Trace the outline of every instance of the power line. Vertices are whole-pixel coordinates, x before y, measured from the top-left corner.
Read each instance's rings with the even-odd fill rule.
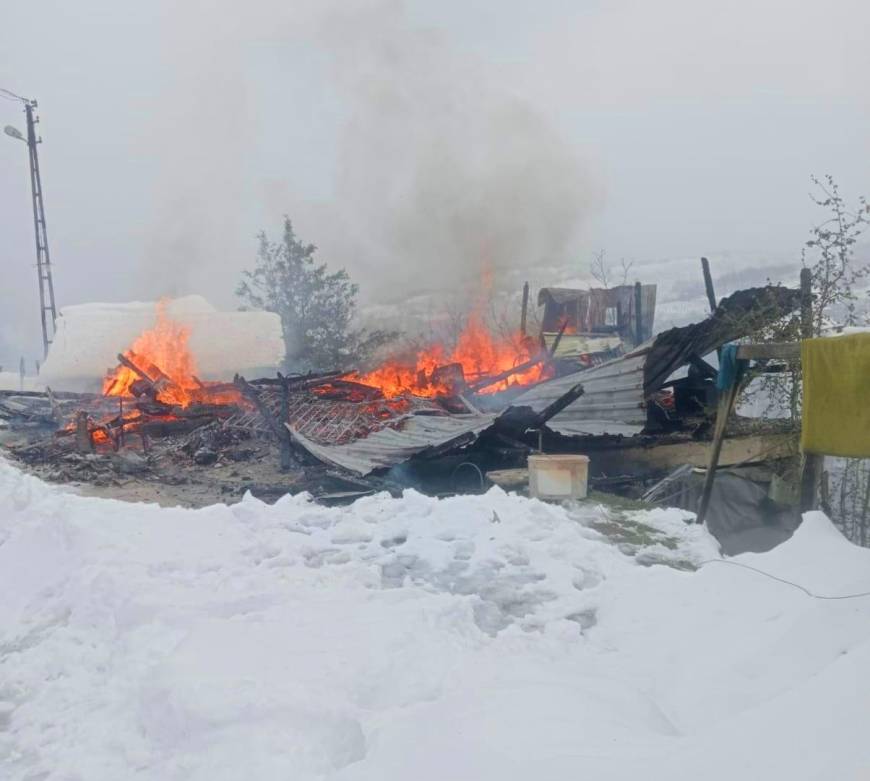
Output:
[[[0,88],[0,92],[4,93],[10,97],[10,99],[14,99],[23,102],[29,102],[24,98],[11,91],[4,88]]]
[[[781,583],[791,586],[800,590],[810,597],[815,599],[826,600],[840,600],[857,598],[870,596],[870,591],[852,594],[842,595],[819,595],[812,592],[805,587],[799,584],[771,574],[755,567],[734,561],[723,559],[714,559],[701,562],[700,566],[702,567],[708,564],[717,563],[730,565],[753,571],[766,577]]]

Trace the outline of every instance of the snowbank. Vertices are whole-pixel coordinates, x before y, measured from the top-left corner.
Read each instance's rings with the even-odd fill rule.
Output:
[[[0,372],[0,390],[13,390],[18,391],[43,390],[44,386],[39,381],[38,377],[27,375],[22,378],[18,372],[5,372]]]
[[[87,390],[98,389],[107,370],[117,365],[117,354],[129,348],[138,335],[155,325],[157,311],[155,302],[134,302],[119,304],[94,303],[64,307],[57,322],[57,332],[40,374],[40,381],[56,389]],[[167,315],[191,328],[189,346],[196,360],[199,376],[203,379],[231,379],[235,372],[251,374],[273,373],[283,358],[285,350],[280,319],[277,314],[266,312],[219,312],[201,296],[193,295],[169,301]]]
[[[332,510],[289,496],[270,508],[254,499],[192,511],[84,498],[48,486],[0,461],[0,777],[12,779],[192,781],[340,779],[611,779],[858,778],[870,768],[862,734],[870,709],[870,599],[821,601],[750,571],[713,561],[694,573],[660,565],[645,567],[588,527],[606,512],[591,505],[569,510],[492,490],[484,496],[434,500],[409,491],[399,500],[380,495]],[[870,552],[849,545],[816,513],[778,550],[737,560],[829,593],[870,589]],[[717,557],[715,543],[701,528],[684,525],[682,511],[658,511],[637,516],[675,539],[657,553],[697,563]]]

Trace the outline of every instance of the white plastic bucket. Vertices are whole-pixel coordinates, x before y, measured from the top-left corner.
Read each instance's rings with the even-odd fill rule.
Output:
[[[578,454],[533,454],[528,456],[529,482],[529,492],[532,497],[541,499],[554,500],[586,498],[587,493],[589,457]]]

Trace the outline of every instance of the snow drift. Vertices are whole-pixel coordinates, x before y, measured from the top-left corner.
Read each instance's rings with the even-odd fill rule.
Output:
[[[862,735],[870,709],[870,599],[815,601],[797,589],[719,561],[714,541],[677,510],[633,514],[633,518],[668,534],[631,556],[588,526],[607,519],[606,509],[587,505],[567,509],[494,491],[439,501],[409,491],[401,499],[373,496],[346,508],[323,508],[297,496],[268,507],[255,499],[193,511],[78,497],[0,465],[0,776],[19,781],[310,779],[612,779],[857,778],[870,770]],[[820,514],[810,514],[792,539],[768,554],[740,556],[737,560],[826,593],[870,590],[870,552],[848,544]],[[714,560],[695,573],[666,565]]]

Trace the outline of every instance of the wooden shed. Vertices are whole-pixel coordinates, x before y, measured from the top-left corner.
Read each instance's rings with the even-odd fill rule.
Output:
[[[589,335],[613,334],[630,344],[638,344],[646,341],[652,337],[654,324],[656,296],[656,284],[640,285],[640,296],[633,284],[604,289],[600,288],[585,290],[549,287],[540,289],[538,297],[538,306],[544,306],[542,325],[544,332],[558,332],[567,320],[566,333]],[[637,311],[638,307],[640,311],[640,330],[637,326]]]

